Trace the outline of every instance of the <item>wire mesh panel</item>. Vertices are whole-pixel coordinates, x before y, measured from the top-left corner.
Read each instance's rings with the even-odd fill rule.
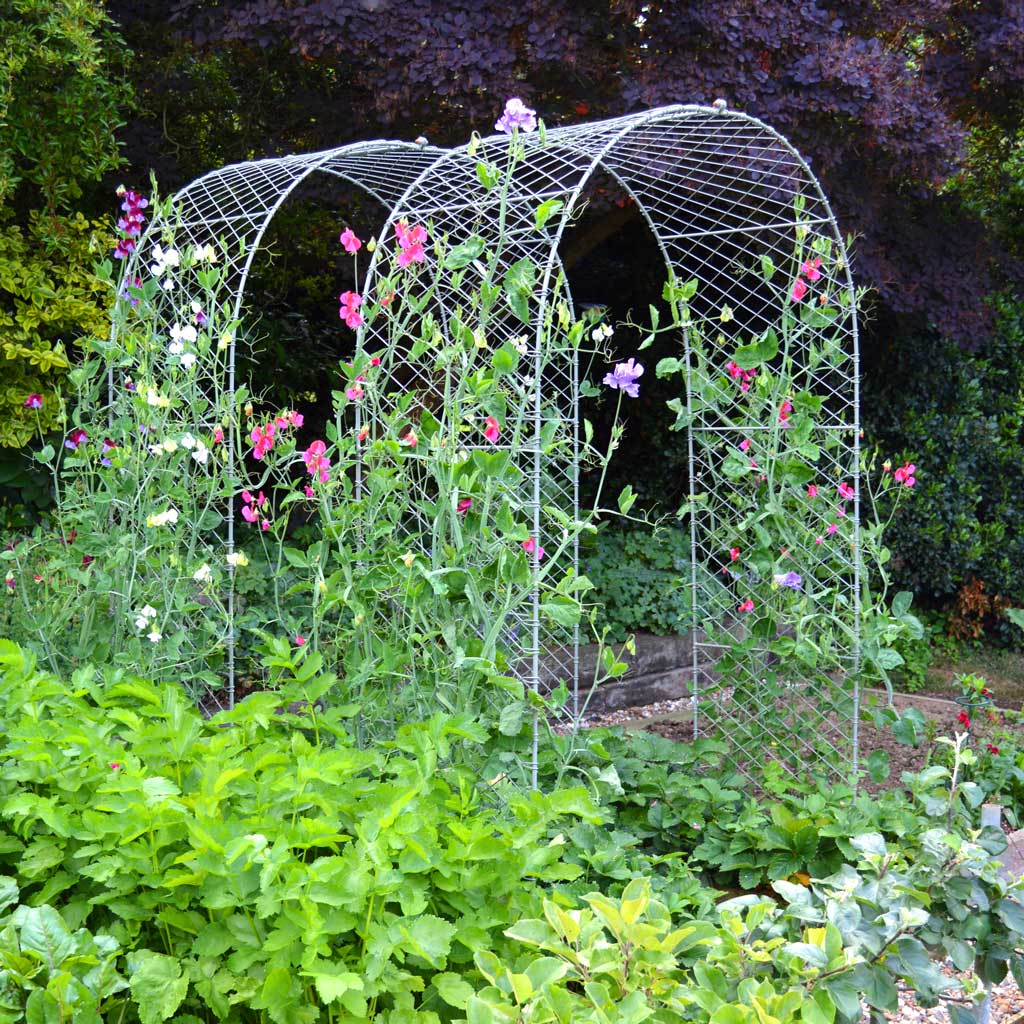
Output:
[[[678,333],[678,357],[663,371],[682,380],[675,428],[685,431],[690,455],[685,515],[691,535],[692,710],[694,736],[721,732],[742,768],[770,756],[794,771],[809,765],[842,773],[856,760],[859,593],[859,442],[855,300],[845,249],[827,202],[805,162],[781,136],[754,118],[716,107],[677,106],[510,139],[498,135],[455,150],[387,142],[352,145],[325,153],[240,164],[208,174],[175,196],[176,229],[192,245],[220,238],[230,255],[226,275],[237,319],[254,254],[270,219],[300,182],[317,171],[355,183],[386,208],[362,291],[379,299],[391,283],[396,225],[422,225],[447,254],[476,239],[482,255],[410,281],[409,293],[442,337],[464,329],[479,341],[465,365],[438,362],[431,350],[375,321],[359,332],[359,351],[379,353],[388,381],[357,414],[370,433],[399,414],[438,423],[434,438],[459,437],[459,449],[506,456],[516,481],[508,502],[538,538],[562,536],[579,506],[578,347],[557,329],[573,315],[558,244],[583,205],[584,188],[596,174],[608,174],[629,193],[663,253]],[[515,673],[534,690],[564,682],[574,694],[568,709],[579,717],[579,634],[542,614],[536,559],[531,601],[504,614],[498,592],[493,610]],[[446,396],[454,375],[473,372],[501,348],[517,352],[500,385],[506,428],[496,441],[446,421]],[[479,292],[519,272],[529,261],[528,314],[503,304],[479,305]],[[436,524],[410,500],[408,535],[430,559],[437,545],[474,542],[437,534]],[[428,502],[436,485],[426,464],[409,470],[414,495]],[[480,164],[508,167],[509,188],[494,191],[479,173]],[[574,543],[561,550],[554,571],[576,570],[577,550]],[[181,313],[171,292],[165,300],[167,326],[179,321]],[[229,657],[228,703],[234,699],[234,667]],[[475,551],[462,550],[461,565],[473,568]],[[226,507],[229,549],[234,541],[231,511]],[[139,266],[152,257],[151,245],[142,245]],[[159,222],[146,238],[158,242]]]

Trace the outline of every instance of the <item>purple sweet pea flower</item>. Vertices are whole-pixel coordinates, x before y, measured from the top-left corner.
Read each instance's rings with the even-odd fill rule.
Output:
[[[798,591],[802,589],[802,577],[796,572],[791,571],[784,574],[777,574],[773,576],[774,581],[777,585],[789,588]]]
[[[507,101],[504,112],[495,124],[495,130],[510,134],[517,128],[525,132],[530,132],[536,129],[537,122],[536,111],[525,106],[520,98],[512,98]]]
[[[644,366],[631,358],[627,362],[616,365],[613,371],[605,375],[602,382],[610,388],[623,390],[629,397],[638,398],[638,386],[637,381],[644,372]]]

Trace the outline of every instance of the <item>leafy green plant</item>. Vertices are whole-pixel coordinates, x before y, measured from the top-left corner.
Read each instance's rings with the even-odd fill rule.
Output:
[[[597,606],[597,624],[599,631],[607,628],[606,640],[622,644],[631,633],[642,630],[663,636],[687,631],[691,619],[690,544],[689,533],[674,526],[664,526],[650,531],[635,529],[617,529],[605,524],[594,537],[588,539],[580,555],[583,571],[595,586],[592,597]]]

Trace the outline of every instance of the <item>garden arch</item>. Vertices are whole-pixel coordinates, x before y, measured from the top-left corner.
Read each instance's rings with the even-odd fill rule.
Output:
[[[227,281],[239,316],[251,265],[270,220],[299,185],[316,172],[341,177],[365,190],[387,209],[362,291],[372,293],[381,255],[397,220],[428,224],[453,247],[475,236],[498,248],[506,271],[526,257],[540,270],[533,287],[529,328],[507,308],[488,323],[488,344],[515,341],[526,349],[522,401],[534,443],[513,454],[523,468],[522,502],[538,538],[560,529],[560,513],[574,514],[579,502],[578,353],[568,348],[542,364],[538,344],[546,320],[571,305],[558,246],[580,208],[588,181],[600,170],[616,180],[649,226],[664,259],[682,339],[679,362],[686,393],[675,406],[678,427],[686,431],[690,465],[685,516],[692,553],[687,589],[692,627],[688,678],[694,737],[728,724],[740,765],[773,756],[783,762],[844,771],[856,763],[860,598],[858,354],[854,288],[844,243],[821,187],[800,154],[772,128],[719,102],[713,107],[682,105],[516,137],[523,147],[507,196],[487,189],[477,165],[504,161],[511,145],[508,136],[493,136],[450,150],[417,143],[369,142],[314,154],[253,161],[216,170],[185,187],[173,198],[178,238],[198,246],[216,237],[228,243]],[[807,302],[781,348],[762,358],[764,376],[788,360],[803,402],[817,411],[813,423],[801,428],[801,444],[823,482],[851,486],[842,551],[834,544],[827,560],[811,552],[790,570],[808,581],[791,635],[806,655],[782,679],[774,669],[781,637],[761,635],[736,613],[736,598],[744,582],[765,582],[766,568],[732,573],[728,553],[738,528],[757,543],[759,524],[750,499],[758,478],[735,454],[742,440],[775,454],[787,437],[776,423],[748,422],[735,406],[723,413],[719,398],[730,381],[729,354],[756,345],[777,329],[778,294],[796,287],[802,258],[808,258],[821,313]],[[536,593],[531,610],[507,639],[519,648],[519,672],[534,689],[555,677],[569,681],[574,718],[580,713],[579,634],[543,619]],[[430,388],[434,371],[425,363],[409,367],[406,352],[388,351],[384,359],[404,363],[411,383]],[[457,306],[464,277],[442,281],[434,300],[442,310]],[[717,677],[715,659],[730,642],[729,679]],[[376,350],[383,341],[373,327],[361,329],[360,345]],[[823,641],[814,622],[826,617],[843,623]],[[565,428],[560,445],[549,444],[553,427]],[[542,226],[536,216],[543,203],[550,214]],[[228,546],[234,543],[233,524],[228,516]],[[177,317],[168,299],[168,324]]]

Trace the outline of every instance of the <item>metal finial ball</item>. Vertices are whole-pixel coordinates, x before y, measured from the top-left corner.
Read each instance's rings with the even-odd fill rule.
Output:
[[[425,136],[421,135],[414,140],[416,144],[422,148],[426,147],[428,144],[428,140]]]
[[[723,98],[719,98],[713,101],[713,106],[715,110],[722,111],[726,110],[728,105],[726,100]]]

